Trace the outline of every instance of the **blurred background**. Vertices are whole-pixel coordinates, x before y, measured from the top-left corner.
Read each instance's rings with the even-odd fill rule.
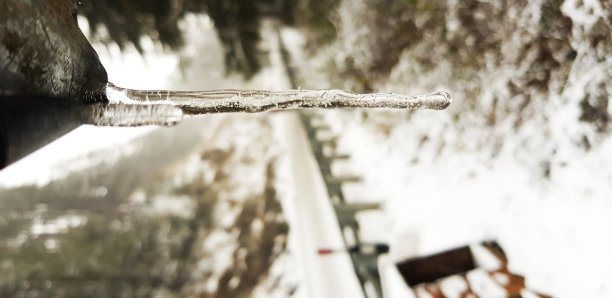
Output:
[[[414,0],[167,0],[107,1],[80,1],[78,23],[95,47],[113,83],[126,88],[194,90],[240,88],[281,90],[337,88],[357,92],[379,91],[414,94],[443,90],[452,93],[454,102],[446,111],[346,110],[317,111],[317,119],[334,138],[334,150],[350,157],[330,163],[336,175],[359,175],[361,182],[341,186],[348,203],[381,203],[381,209],[358,213],[359,237],[365,241],[390,244],[387,265],[380,265],[386,297],[412,297],[413,293],[394,276],[390,263],[488,239],[496,239],[506,251],[511,271],[526,276],[528,288],[557,297],[612,297],[612,146],[609,103],[612,92],[612,4],[609,0],[430,1]],[[315,254],[320,247],[340,248],[343,244],[326,192],[304,128],[293,111],[261,114],[225,114],[191,117],[174,127],[111,128],[83,126],[0,172],[0,297],[337,297],[362,295],[346,254],[323,259]]]

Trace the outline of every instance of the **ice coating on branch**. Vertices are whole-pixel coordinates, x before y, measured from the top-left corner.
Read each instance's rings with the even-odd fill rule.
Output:
[[[86,109],[85,116],[89,124],[100,126],[130,126],[159,125],[168,126],[177,124],[183,119],[183,113],[181,109],[172,105],[140,105],[118,104],[95,104]]]
[[[122,88],[109,84],[108,91],[108,96],[111,103],[140,105],[172,105],[180,108],[187,114],[198,114],[232,112],[260,112],[276,110],[285,110],[305,108],[379,108],[416,109],[420,108],[442,110],[449,106],[452,101],[451,96],[448,92],[441,91],[432,93],[414,96],[408,96],[400,94],[388,93],[357,94],[334,89],[328,90],[298,90],[278,91],[256,90],[231,90],[185,91],[153,90],[135,90]]]

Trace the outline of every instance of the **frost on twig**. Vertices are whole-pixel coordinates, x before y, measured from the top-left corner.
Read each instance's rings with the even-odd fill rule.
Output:
[[[389,93],[356,94],[338,90],[300,90],[278,91],[252,90],[226,90],[192,91],[144,90],[135,90],[122,88],[109,84],[108,91],[110,103],[133,105],[170,105],[178,107],[186,114],[199,114],[233,112],[260,112],[276,110],[285,110],[305,108],[379,108],[412,109],[420,108],[441,110],[449,106],[452,101],[450,94],[442,91],[421,95],[411,96]]]

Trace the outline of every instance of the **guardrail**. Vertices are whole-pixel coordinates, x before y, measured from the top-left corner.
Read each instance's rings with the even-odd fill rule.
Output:
[[[320,115],[313,111],[301,111],[299,115],[325,184],[329,199],[337,218],[345,248],[335,249],[319,249],[319,256],[335,253],[348,253],[365,298],[383,298],[384,294],[378,264],[379,255],[389,253],[389,245],[382,243],[369,243],[361,241],[359,222],[356,217],[359,212],[381,209],[380,203],[360,203],[347,201],[342,189],[343,185],[361,182],[361,177],[354,175],[334,175],[331,169],[333,163],[350,160],[350,155],[337,150],[338,136],[332,134],[332,130],[325,122]],[[466,288],[460,297],[476,297],[469,277],[469,273],[477,269],[471,247],[467,245],[431,255],[411,258],[396,264],[399,273],[416,297],[446,297],[438,284],[443,278],[454,276],[464,279]],[[509,271],[507,258],[501,247],[496,241],[485,241],[474,246],[484,247],[488,251],[500,262],[500,267],[486,273],[511,297],[518,297],[524,292],[533,297],[549,298],[550,296],[527,289],[525,285],[525,278]],[[297,88],[295,70],[291,65],[291,59],[279,36],[282,59],[292,88]],[[495,277],[501,278],[505,281],[498,281]]]
[[[349,254],[353,265],[354,270],[363,291],[364,297],[373,298],[383,298],[383,293],[380,275],[378,268],[378,256],[389,251],[388,244],[362,242],[359,231],[359,223],[356,216],[359,212],[369,210],[376,210],[380,208],[380,203],[355,203],[347,201],[342,189],[342,185],[361,182],[361,177],[353,175],[338,176],[331,172],[331,164],[338,161],[345,161],[350,159],[350,155],[336,151],[338,136],[330,136],[331,128],[313,111],[301,111],[299,116],[305,130],[320,171],[323,178],[330,201],[337,218],[345,248],[340,250],[328,249],[320,249],[318,254],[323,255],[339,252]],[[281,54],[287,76],[293,89],[298,89],[295,71],[291,65],[291,60],[280,35],[277,31]],[[324,138],[317,137],[321,132],[325,132],[328,136]]]
[[[357,216],[359,212],[380,209],[380,203],[355,203],[347,201],[342,189],[343,185],[361,182],[361,177],[354,175],[346,175],[340,176],[332,174],[331,165],[337,161],[344,161],[350,159],[350,155],[337,152],[337,137],[318,138],[321,131],[330,132],[330,128],[323,124],[317,114],[309,112],[300,112],[300,118],[310,141],[311,147],[325,183],[330,202],[336,214],[346,249],[344,251],[350,255],[354,269],[362,288],[365,297],[383,297],[383,293],[380,275],[378,268],[378,255],[389,252],[389,246],[385,244],[363,242],[360,236]],[[320,255],[336,252],[332,250],[319,250]]]

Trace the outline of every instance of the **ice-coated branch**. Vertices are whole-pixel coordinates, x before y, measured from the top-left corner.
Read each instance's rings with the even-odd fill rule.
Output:
[[[277,91],[253,90],[226,90],[192,91],[146,90],[137,90],[122,88],[109,84],[108,91],[110,103],[118,103],[138,105],[154,105],[158,104],[171,105],[181,108],[187,114],[200,114],[230,112],[260,112],[276,110],[284,110],[306,108],[379,108],[412,109],[423,108],[441,110],[449,106],[452,101],[451,96],[448,92],[441,91],[422,95],[412,96],[390,93],[357,94],[338,90],[299,90]]]
[[[155,125],[170,126],[181,122],[183,117],[183,113],[181,109],[172,105],[135,105],[113,104],[92,104],[81,110],[85,123],[100,126],[132,126]]]

